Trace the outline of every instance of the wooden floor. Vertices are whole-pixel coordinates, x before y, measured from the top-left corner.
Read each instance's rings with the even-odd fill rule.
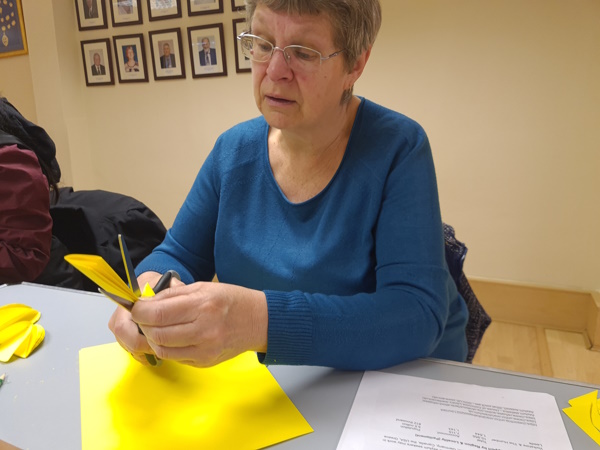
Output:
[[[583,333],[563,331],[534,326],[519,325],[503,322],[493,321],[487,330],[473,362],[478,365],[545,376],[596,384],[600,385],[600,352],[589,350],[589,342]]]

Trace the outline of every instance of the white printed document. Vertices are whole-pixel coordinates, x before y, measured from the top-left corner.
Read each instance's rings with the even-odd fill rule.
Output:
[[[378,372],[368,371],[364,374],[338,446],[337,450],[419,449],[438,450],[573,450],[555,400],[550,394],[486,387]]]

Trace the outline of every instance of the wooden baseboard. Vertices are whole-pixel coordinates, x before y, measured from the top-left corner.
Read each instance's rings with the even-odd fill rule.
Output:
[[[579,291],[515,283],[501,282],[469,277],[469,282],[480,302],[493,320],[518,324],[536,326],[561,330],[581,332],[585,333],[591,344],[592,349],[600,351],[600,292]]]

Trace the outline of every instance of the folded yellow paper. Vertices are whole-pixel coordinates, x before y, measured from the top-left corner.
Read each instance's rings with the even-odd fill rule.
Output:
[[[82,450],[107,449],[163,449],[167,448],[188,449],[259,449],[312,432],[311,428],[266,368],[259,363],[255,353],[248,352],[211,368],[199,369],[169,361],[158,367],[148,367],[141,365],[115,343],[82,349],[80,353],[80,376],[82,443]]]
[[[28,357],[39,344],[43,341],[45,334],[45,330],[40,325],[34,324],[40,319],[40,313],[27,305],[17,304],[8,304],[0,307],[0,362],[8,362],[14,355],[24,358]]]
[[[600,428],[596,424],[599,418],[600,402],[597,397],[598,392],[597,390],[569,400],[570,407],[563,409],[563,412],[572,420],[589,436],[598,444],[600,445]]]
[[[135,296],[130,288],[110,266],[102,257],[95,255],[71,254],[66,256],[64,259],[102,288],[107,291],[122,298],[133,302],[137,301],[137,297]]]

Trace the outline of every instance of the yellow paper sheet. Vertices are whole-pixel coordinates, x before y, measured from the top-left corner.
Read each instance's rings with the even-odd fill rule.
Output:
[[[167,361],[159,367],[149,367],[139,364],[117,344],[113,343],[80,350],[80,371],[82,450],[109,449],[147,450],[172,448],[179,449],[259,449],[312,432],[311,428],[266,368],[259,363],[255,353],[249,352],[211,368],[199,369]]]
[[[593,391],[589,393],[569,400],[570,407],[563,409],[563,412],[572,420],[591,438],[600,446],[600,431],[594,424],[593,420],[597,420],[597,415],[600,408],[600,402],[597,397],[598,391]]]

